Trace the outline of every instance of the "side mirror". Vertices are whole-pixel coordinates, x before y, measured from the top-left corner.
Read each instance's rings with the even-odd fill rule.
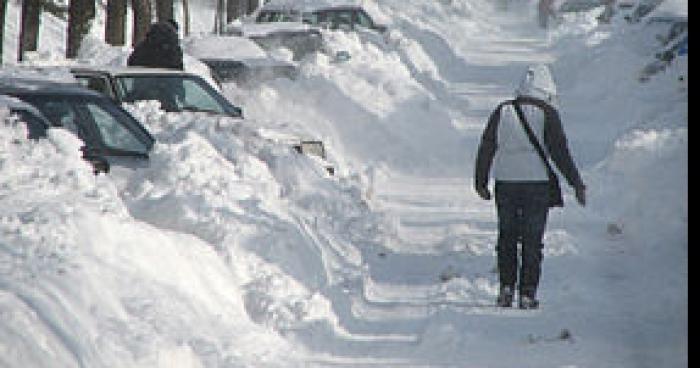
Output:
[[[388,28],[386,25],[381,25],[375,25],[373,28],[377,31],[381,33],[383,33],[387,32]]]
[[[233,106],[230,112],[230,115],[235,118],[244,118],[243,114],[243,110],[242,108],[237,106]]]
[[[95,175],[102,173],[109,173],[110,169],[110,165],[108,161],[103,157],[98,154],[96,150],[90,149],[84,146],[81,149],[83,153],[83,159],[90,163],[93,168],[93,171]]]
[[[94,174],[97,175],[101,173],[109,173],[110,169],[110,165],[108,161],[102,157],[86,157],[85,160],[89,162],[92,165]]]

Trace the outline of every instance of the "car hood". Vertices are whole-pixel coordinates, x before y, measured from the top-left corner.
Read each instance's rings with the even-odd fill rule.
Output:
[[[230,59],[234,60],[263,59],[268,58],[268,54],[253,41],[246,38],[235,36],[210,36],[208,37],[194,38],[186,40],[183,44],[184,50],[189,54],[200,59]]]

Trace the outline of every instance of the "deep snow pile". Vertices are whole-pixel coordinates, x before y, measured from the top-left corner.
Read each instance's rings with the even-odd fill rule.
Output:
[[[647,367],[687,365],[687,87],[676,78],[688,68],[679,62],[642,84],[636,77],[655,49],[645,27],[617,21],[601,27],[595,21],[598,10],[568,17],[551,33],[534,29],[534,2],[520,2],[521,8],[497,14],[488,0],[417,2],[383,0],[364,3],[392,28],[385,39],[372,34],[328,33],[332,49],[350,51],[351,60],[342,64],[321,53],[299,63],[303,75],[296,81],[276,80],[248,90],[225,84],[224,93],[245,109],[246,120],[164,112],[151,102],[126,106],[158,139],[148,169],[94,177],[78,152],[79,142],[67,133],[53,129],[48,140],[30,142],[6,111],[0,111],[0,281],[0,366],[75,367],[265,367],[356,366],[545,367]],[[491,243],[495,240],[492,207],[469,192],[475,146],[491,107],[502,98],[509,97],[523,68],[532,62],[550,62],[559,86],[562,117],[589,190],[589,207],[578,209],[568,197],[565,211],[554,210],[547,238],[543,311],[532,314],[501,312],[482,307],[496,296]],[[458,199],[443,205],[479,219],[421,219],[440,228],[424,243],[401,236],[410,223],[393,218],[392,208]],[[323,139],[339,175],[329,177],[318,160],[293,152],[284,138],[291,134],[311,134]],[[123,63],[128,49],[106,47],[94,38],[84,44],[79,63]],[[390,203],[387,184],[411,176],[429,184],[402,183],[417,196]],[[36,64],[60,63],[60,37],[36,55]],[[203,28],[214,12],[202,6],[196,18]],[[187,70],[205,74],[200,62],[188,57]],[[467,306],[443,305],[444,300],[456,300]]]
[[[258,361],[268,366],[285,366],[295,355],[283,340],[251,321],[244,302],[242,286],[250,276],[242,266],[232,264],[213,243],[208,243],[187,231],[171,232],[165,227],[157,228],[136,219],[124,197],[129,189],[118,190],[112,177],[96,177],[78,155],[79,142],[64,131],[52,130],[49,140],[27,143],[23,128],[2,129],[1,185],[2,207],[0,214],[0,280],[2,287],[2,340],[7,349],[0,359],[3,366],[69,367],[80,366],[186,367],[219,366],[226,363]],[[204,213],[200,200],[206,200],[206,184],[198,191],[169,184],[178,177],[169,171],[193,167],[189,177],[199,189],[195,177],[199,164],[208,168],[199,177],[202,183],[212,178],[205,174],[221,159],[214,149],[194,133],[183,134],[181,142],[171,144],[173,156],[162,145],[154,155],[154,169],[137,189],[151,201],[172,199],[164,213],[180,213],[187,219],[187,205],[178,205],[176,192],[186,189],[184,202],[192,202]],[[232,185],[217,187],[217,198],[223,200],[229,191],[235,195],[226,202],[230,213],[243,212],[237,204],[256,206],[236,166],[230,163],[226,170],[216,171],[230,176],[220,179]],[[266,195],[256,183],[256,196]],[[247,176],[255,178],[256,170],[248,170]],[[229,224],[232,230],[243,231],[242,227]],[[244,260],[245,253],[235,258]]]

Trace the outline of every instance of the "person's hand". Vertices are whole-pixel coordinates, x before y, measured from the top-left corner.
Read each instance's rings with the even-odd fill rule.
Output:
[[[584,185],[580,185],[575,188],[575,196],[577,201],[581,206],[585,206],[586,204],[586,188]]]
[[[477,187],[476,186],[476,191],[479,196],[483,199],[486,200],[490,200],[491,198],[491,194],[489,190],[486,186],[481,187],[481,186]]]

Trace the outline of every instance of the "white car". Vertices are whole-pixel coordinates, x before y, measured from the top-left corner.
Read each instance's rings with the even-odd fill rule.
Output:
[[[219,82],[234,82],[241,86],[249,86],[276,78],[282,78],[295,79],[298,74],[297,66],[291,62],[274,58],[256,43],[250,39],[238,36],[219,36],[212,35],[189,38],[182,42],[184,51],[198,59],[208,66],[212,72],[213,77]]]
[[[388,29],[386,25],[381,24],[375,19],[364,8],[361,1],[355,0],[342,0],[338,1],[320,0],[271,0],[252,15],[252,22],[247,20],[229,25],[230,33],[250,38],[267,50],[282,47],[292,50],[293,60],[297,61],[309,54],[316,52],[328,52],[324,48],[323,29],[363,32],[371,32],[381,36],[385,35]],[[340,61],[344,61],[344,55],[340,55]]]
[[[291,51],[293,55],[293,60],[300,61],[307,55],[322,51],[323,45],[322,33],[305,18],[309,14],[303,4],[282,2],[273,0],[264,5],[248,18],[244,18],[243,22],[235,21],[227,26],[227,34],[249,38],[267,50],[273,50],[279,48],[285,48]]]

